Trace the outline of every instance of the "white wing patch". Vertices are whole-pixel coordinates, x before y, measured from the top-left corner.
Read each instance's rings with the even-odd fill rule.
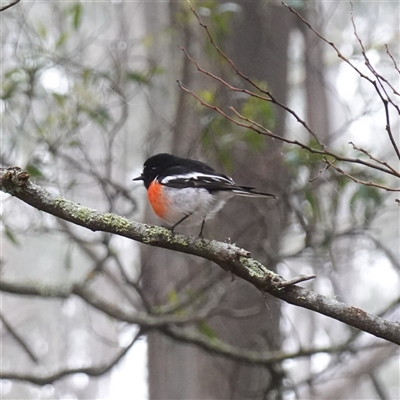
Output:
[[[188,181],[211,182],[219,182],[231,185],[236,185],[232,178],[217,175],[205,174],[198,172],[193,172],[185,174],[163,177],[159,183],[164,184],[178,180]]]

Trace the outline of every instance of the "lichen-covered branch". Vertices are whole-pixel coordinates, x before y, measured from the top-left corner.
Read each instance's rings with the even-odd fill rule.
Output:
[[[231,244],[200,238],[190,237],[173,233],[168,229],[139,223],[111,213],[102,213],[52,194],[43,188],[30,182],[28,174],[17,167],[0,169],[0,182],[1,190],[14,196],[35,208],[93,231],[101,231],[116,234],[149,245],[168,249],[197,256],[212,261],[225,270],[248,281],[264,293],[268,293],[275,297],[290,303],[330,317],[366,332],[400,345],[400,323],[391,322],[367,313],[360,309],[323,296],[295,285],[291,282],[284,279],[251,257],[249,252]],[[296,283],[310,279],[309,275],[292,280]],[[79,292],[79,288],[74,288],[74,294],[85,295]],[[96,303],[91,306],[101,307],[105,304]],[[3,283],[0,288],[4,290]]]

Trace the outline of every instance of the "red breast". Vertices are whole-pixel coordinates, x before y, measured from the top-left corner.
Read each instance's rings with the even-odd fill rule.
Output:
[[[153,180],[148,188],[147,192],[149,201],[154,211],[160,218],[164,219],[167,213],[168,202],[164,195],[163,190],[163,186],[155,180]]]

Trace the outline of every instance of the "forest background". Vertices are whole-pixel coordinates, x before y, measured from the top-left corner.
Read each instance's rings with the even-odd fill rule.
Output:
[[[292,1],[287,5],[272,1],[129,2],[61,1],[20,1],[1,12],[1,179],[2,183],[1,296],[1,396],[5,399],[120,399],[124,398],[217,399],[399,399],[399,235],[399,8],[396,2],[322,2]],[[277,201],[233,199],[206,228],[203,242],[190,227],[173,236],[166,230],[136,224],[121,232],[111,213],[132,220],[161,225],[147,205],[144,187],[131,181],[139,172],[145,158],[160,151],[200,159],[232,176],[237,182],[279,195]],[[315,274],[316,279],[293,286],[288,279]],[[83,205],[107,214],[94,214]]]

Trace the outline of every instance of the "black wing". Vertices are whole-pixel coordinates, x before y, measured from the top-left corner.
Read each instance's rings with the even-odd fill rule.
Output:
[[[176,168],[170,168],[167,176],[161,177],[158,178],[161,184],[169,187],[178,188],[185,188],[189,187],[206,189],[211,192],[216,191],[229,191],[239,195],[253,197],[271,197],[276,198],[276,196],[274,195],[258,192],[252,187],[242,186],[237,185],[231,178],[221,174],[219,174],[210,168],[210,173],[204,172],[187,172],[180,170],[177,166],[176,171],[170,171]]]

